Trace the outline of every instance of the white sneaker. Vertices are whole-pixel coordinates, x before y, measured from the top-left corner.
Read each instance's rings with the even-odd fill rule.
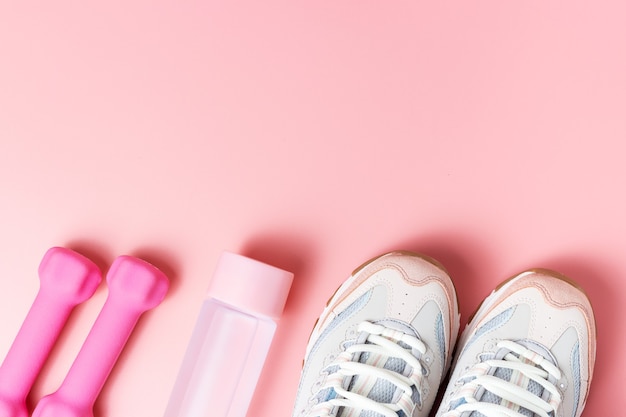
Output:
[[[449,384],[436,417],[580,417],[586,400],[593,371],[596,348],[596,329],[590,302],[582,290],[564,276],[549,270],[530,270],[503,283],[482,303],[460,338]]]
[[[449,365],[459,326],[459,317],[456,296],[452,282],[441,265],[427,257],[407,252],[392,252],[370,261],[358,268],[331,298],[313,330],[307,348],[298,392],[293,413],[293,417],[426,417],[431,409],[440,383]]]

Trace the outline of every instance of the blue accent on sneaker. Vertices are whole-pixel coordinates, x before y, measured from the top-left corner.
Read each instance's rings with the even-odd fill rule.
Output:
[[[333,320],[322,333],[318,338],[311,350],[312,355],[319,347],[321,343],[325,341],[326,336],[336,327],[352,315],[359,311],[362,307],[366,305],[371,296],[372,290],[370,290],[358,298],[343,311],[339,314]],[[320,391],[316,396],[318,402],[326,401],[335,397],[337,392],[330,388],[329,389]],[[331,371],[329,368],[327,371]]]
[[[324,401],[327,401],[336,398],[337,394],[335,390],[332,388],[330,388],[328,393]]]
[[[458,400],[451,402],[449,408],[447,409],[451,410],[455,409],[461,405],[466,403],[467,401],[466,402],[465,398],[459,398]]]
[[[476,339],[484,334],[500,327],[507,323],[511,318],[515,312],[516,306],[513,306],[494,317],[482,326],[478,328],[472,338],[467,344],[467,346],[471,345]]]
[[[578,407],[581,383],[580,368],[580,355],[579,342],[577,342],[572,352],[571,365],[573,369],[574,398],[575,400],[573,409],[572,416],[576,415]]]
[[[436,328],[437,342],[439,346],[439,350],[441,363],[446,363],[445,340],[443,317],[440,312],[437,317],[436,324]]]
[[[316,342],[311,350],[311,354],[316,351],[321,343],[323,343],[327,335],[336,327],[366,305],[370,298],[373,290],[369,290],[357,299],[344,310],[336,316],[330,324],[326,328],[318,338]]]

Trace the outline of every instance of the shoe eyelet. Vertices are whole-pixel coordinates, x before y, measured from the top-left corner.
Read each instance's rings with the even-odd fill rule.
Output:
[[[339,355],[335,353],[331,353],[325,357],[323,364],[324,365],[324,369],[330,366],[334,363],[338,356]]]
[[[357,329],[353,326],[349,328],[348,329],[346,332],[346,338],[347,340],[356,339],[356,338],[358,334]]]
[[[492,340],[489,340],[485,343],[483,351],[493,351],[496,347],[496,341]]]

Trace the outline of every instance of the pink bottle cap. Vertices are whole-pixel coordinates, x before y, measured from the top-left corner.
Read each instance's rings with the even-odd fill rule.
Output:
[[[243,311],[269,317],[277,320],[282,314],[293,279],[293,273],[278,268],[231,252],[223,252],[219,260],[208,290],[208,296],[238,308]]]

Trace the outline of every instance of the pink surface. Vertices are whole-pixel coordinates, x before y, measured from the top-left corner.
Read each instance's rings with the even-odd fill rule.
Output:
[[[626,137],[626,6],[624,2],[386,2],[372,1],[316,2],[105,2],[98,5],[60,0],[53,3],[3,2],[0,6],[0,311],[0,356],[5,356],[38,290],[37,265],[47,248],[62,244],[94,258],[104,271],[118,254],[138,255],[156,264],[172,278],[172,288],[162,305],[142,317],[96,404],[97,417],[162,416],[219,253],[226,248],[294,272],[296,278],[249,416],[289,416],[298,383],[301,360],[311,327],[331,293],[360,262],[393,248],[419,250],[440,260],[449,270],[459,291],[463,321],[498,282],[526,268],[539,266],[562,270],[586,288],[597,311],[598,361],[585,417],[616,412],[623,387],[626,303],[625,141]],[[103,303],[107,291],[102,285],[92,300],[77,308],[28,400],[30,405],[59,386]]]

